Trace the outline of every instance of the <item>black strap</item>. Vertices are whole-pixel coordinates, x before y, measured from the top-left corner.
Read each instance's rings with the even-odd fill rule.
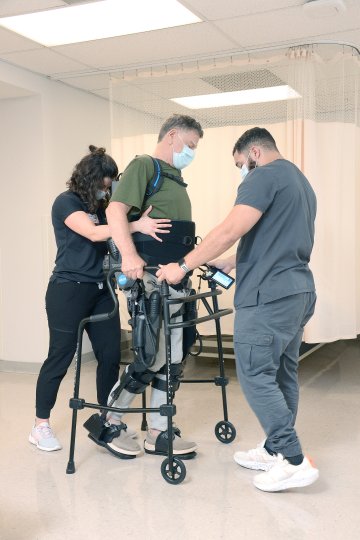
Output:
[[[162,176],[170,179],[174,181],[180,185],[185,188],[189,185],[187,184],[186,184],[182,178],[183,177],[178,177],[170,173],[166,172],[162,172]]]
[[[153,162],[154,170],[154,174],[152,178],[148,184],[145,193],[144,201],[143,202],[150,197],[160,190],[163,182],[161,172],[161,167],[159,161],[151,156],[150,156]]]
[[[195,245],[193,236],[187,235],[174,234],[166,238],[166,243],[180,244],[191,248]],[[135,243],[138,242],[154,242],[154,246],[156,241],[158,240],[154,240],[151,236],[139,232],[135,232],[137,233],[133,233],[133,238]]]
[[[152,178],[149,182],[146,190],[144,199],[143,204],[151,197],[159,191],[163,185],[164,177],[168,178],[186,189],[187,185],[183,180],[182,177],[177,176],[167,172],[163,171],[159,160],[150,156],[153,162],[154,168],[154,174]]]

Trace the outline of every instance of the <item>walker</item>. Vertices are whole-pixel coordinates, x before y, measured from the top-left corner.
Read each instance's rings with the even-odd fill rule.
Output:
[[[72,422],[69,459],[66,470],[67,475],[75,473],[75,464],[74,459],[77,419],[77,411],[86,408],[98,410],[105,414],[109,411],[121,413],[140,413],[144,415],[151,412],[157,412],[167,417],[169,441],[168,454],[161,464],[161,474],[166,481],[171,484],[180,484],[186,477],[186,467],[182,460],[194,457],[195,452],[187,456],[176,457],[173,453],[173,438],[174,434],[173,419],[176,413],[176,407],[173,403],[173,394],[170,382],[171,348],[171,342],[170,338],[172,329],[189,327],[211,320],[215,320],[219,369],[219,375],[213,379],[180,379],[184,383],[211,383],[221,387],[223,412],[223,418],[215,426],[215,436],[221,442],[227,444],[232,442],[236,436],[236,429],[228,419],[228,412],[226,390],[228,380],[225,375],[222,340],[220,324],[220,318],[231,313],[232,309],[219,309],[217,296],[222,294],[215,281],[201,268],[200,278],[208,283],[209,291],[192,295],[178,299],[171,299],[169,293],[169,285],[163,281],[159,286],[161,302],[161,317],[164,325],[166,352],[166,375],[167,399],[166,403],[158,408],[147,408],[144,394],[141,408],[120,408],[89,403],[79,397],[81,367],[82,339],[85,325],[106,320],[115,316],[119,308],[118,300],[114,290],[114,275],[120,271],[119,265],[111,263],[106,279],[108,288],[114,302],[114,307],[111,312],[96,315],[85,318],[81,321],[78,328],[77,347],[75,355],[74,395],[70,400],[69,405],[72,410]],[[189,302],[196,302],[200,300],[204,306],[209,315],[182,322],[171,322],[169,306],[173,304],[181,304]],[[151,272],[158,268],[148,266],[143,269]],[[124,459],[130,459],[136,457],[124,455]],[[212,306],[208,303],[208,298],[212,298]],[[143,415],[142,430],[145,423]]]

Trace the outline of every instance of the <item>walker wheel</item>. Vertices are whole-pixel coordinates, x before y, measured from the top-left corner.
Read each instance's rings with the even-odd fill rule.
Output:
[[[161,473],[163,477],[168,483],[173,484],[179,484],[185,479],[186,473],[186,468],[183,462],[178,458],[174,457],[173,456],[171,466],[169,458],[167,458],[162,462],[161,467]]]
[[[236,430],[234,426],[231,422],[227,421],[221,421],[216,424],[215,429],[215,434],[218,440],[221,442],[225,444],[229,444],[230,443],[235,439],[236,435]]]

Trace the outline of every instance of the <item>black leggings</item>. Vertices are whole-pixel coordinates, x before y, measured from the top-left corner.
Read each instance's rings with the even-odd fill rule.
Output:
[[[112,311],[114,304],[105,283],[103,289],[99,289],[97,283],[81,283],[73,282],[59,283],[55,281],[49,283],[46,295],[46,307],[50,337],[48,356],[41,368],[37,382],[36,395],[36,417],[45,419],[49,418],[51,410],[54,406],[60,384],[70,366],[76,350],[77,340],[77,332],[80,321],[88,316]],[[110,391],[118,379],[121,350],[120,343],[121,336],[119,314],[111,319],[105,321],[87,324],[85,328],[90,340],[98,363],[96,375],[97,397],[99,404],[106,405]]]

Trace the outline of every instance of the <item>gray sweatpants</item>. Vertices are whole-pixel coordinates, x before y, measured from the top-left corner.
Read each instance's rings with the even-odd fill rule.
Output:
[[[237,309],[235,317],[234,338],[234,346],[238,378],[248,403],[256,415],[267,436],[266,444],[268,448],[287,457],[292,457],[303,453],[294,427],[298,408],[299,395],[298,376],[298,365],[299,349],[302,339],[304,326],[313,315],[316,299],[316,293],[300,293],[265,304]]]

